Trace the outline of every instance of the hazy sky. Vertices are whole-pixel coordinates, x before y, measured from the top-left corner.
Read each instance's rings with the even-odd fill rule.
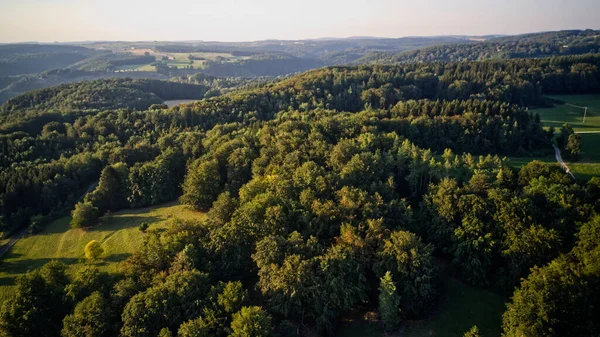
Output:
[[[465,35],[512,34],[550,30],[600,28],[600,0],[370,0],[302,0],[298,1],[278,0],[25,0],[0,0],[0,42],[37,41],[130,40],[199,40],[244,41],[268,39],[297,39],[327,37],[370,36],[393,37],[435,35]]]

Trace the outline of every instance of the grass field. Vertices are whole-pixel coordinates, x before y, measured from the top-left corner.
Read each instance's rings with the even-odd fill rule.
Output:
[[[414,337],[439,336],[448,337],[462,337],[473,325],[477,325],[482,337],[500,337],[501,317],[505,309],[505,299],[501,296],[485,290],[469,286],[453,278],[445,278],[442,298],[431,318],[421,321],[410,321],[399,331],[395,333],[385,333],[379,324],[369,316],[342,324],[336,336],[341,337],[376,337],[391,336]]]
[[[600,131],[600,95],[559,95],[555,96],[548,96],[549,98],[565,102],[574,105],[588,107],[587,117],[584,125],[583,122],[584,109],[574,107],[564,104],[549,108],[535,109],[531,111],[539,113],[544,126],[549,127],[553,126],[557,129],[566,123],[570,124],[576,132],[581,131]]]
[[[577,108],[564,104],[550,108],[536,109],[531,111],[540,114],[541,120],[545,127],[553,126],[558,130],[563,124],[568,123],[572,126],[575,132],[581,132],[582,144],[580,160],[573,162],[567,162],[567,164],[577,179],[589,179],[595,176],[600,176],[600,95],[560,95],[558,96],[549,96],[550,98],[568,103],[574,105],[588,107],[588,111],[585,123],[583,125],[583,109]],[[515,167],[519,167],[534,159],[549,162],[555,162],[554,155],[542,158],[510,158],[512,163]],[[585,133],[587,132],[599,132],[597,133]]]
[[[204,214],[190,210],[185,206],[174,203],[170,203],[156,207],[121,211],[109,216],[102,217],[100,225],[90,230],[76,229],[71,229],[69,225],[70,217],[61,218],[51,223],[40,233],[20,239],[2,259],[0,266],[0,303],[4,302],[10,295],[14,286],[15,278],[29,270],[37,268],[52,260],[58,260],[69,264],[71,272],[85,264],[83,248],[91,240],[98,240],[106,252],[103,261],[97,264],[100,269],[110,272],[117,271],[118,263],[124,260],[141,244],[144,234],[137,229],[141,223],[146,222],[150,225],[149,230],[155,230],[166,227],[168,218],[204,218]]]

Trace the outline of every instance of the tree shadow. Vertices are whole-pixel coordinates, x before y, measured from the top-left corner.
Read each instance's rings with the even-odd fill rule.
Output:
[[[49,262],[54,261],[58,261],[66,264],[67,265],[74,264],[80,260],[76,258],[41,258],[39,259],[8,260],[10,261],[3,260],[0,266],[0,271],[10,275],[23,274],[29,271],[37,269],[41,267]]]
[[[112,231],[137,227],[145,222],[151,224],[164,220],[165,219],[155,216],[132,216],[122,217],[106,216],[101,219],[99,224],[86,230],[90,232],[99,231]]]
[[[16,277],[14,276],[8,276],[4,277],[0,277],[0,287],[3,286],[14,286],[16,283]]]
[[[104,258],[104,264],[109,263],[116,263],[121,262],[125,260],[129,257],[131,256],[131,254],[125,253],[122,253],[118,254],[112,254]]]
[[[149,224],[165,220],[164,219],[156,216],[136,216],[116,217],[115,214],[101,217],[99,224],[91,227],[74,229],[75,230],[86,232],[103,232],[108,231],[112,232],[139,226],[141,223],[146,222]],[[47,227],[42,231],[33,235],[34,236],[40,236],[58,234],[64,233],[72,229],[68,223],[62,224],[58,224],[55,226],[51,226]],[[30,235],[25,236],[29,237]]]

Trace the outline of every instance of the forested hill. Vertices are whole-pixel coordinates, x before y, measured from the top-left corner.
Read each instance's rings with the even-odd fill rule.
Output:
[[[181,336],[303,336],[332,335],[345,314],[376,309],[386,329],[394,330],[409,320],[421,320],[435,313],[443,293],[437,259],[449,262],[451,275],[470,285],[514,293],[501,324],[506,337],[598,336],[599,332],[600,239],[600,180],[574,181],[557,165],[533,162],[518,170],[510,167],[503,156],[536,155],[550,152],[554,130],[544,130],[539,118],[524,106],[544,103],[543,94],[596,93],[600,90],[600,56],[589,55],[536,59],[322,68],[253,89],[239,91],[168,109],[161,105],[145,110],[115,108],[133,99],[152,100],[180,93],[192,87],[157,81],[118,80],[85,82],[33,92],[5,106],[11,123],[0,121],[0,231],[3,237],[26,227],[33,232],[72,210],[71,227],[92,228],[100,223],[99,217],[122,209],[147,207],[176,200],[208,216],[169,220],[166,231],[142,227],[143,243],[123,260],[119,273],[108,274],[92,264],[68,274],[63,263],[55,261],[15,279],[15,287],[0,311],[0,336],[115,336],[130,337]],[[565,126],[555,139],[563,151],[576,135]],[[96,182],[95,189],[78,203],[79,195]],[[111,239],[102,243],[110,251]],[[90,251],[89,259],[102,257]]]
[[[600,54],[539,59],[526,59],[416,64],[381,65],[349,67],[329,67],[311,71],[250,91],[240,92],[210,101],[202,101],[188,107],[203,114],[212,111],[248,111],[266,118],[277,111],[290,109],[309,110],[317,108],[334,109],[340,111],[359,111],[366,107],[388,109],[401,101],[425,99],[444,100],[484,99],[527,106],[545,105],[544,94],[580,94],[597,92],[600,88]]]
[[[164,100],[181,99],[202,99],[209,88],[202,85],[143,79],[106,79],[100,80],[72,83],[49,88],[35,90],[10,99],[0,106],[0,116],[25,110],[68,111],[93,109],[100,110],[127,108],[142,110],[147,109],[150,105],[163,103]]]
[[[546,57],[550,56],[573,55],[592,53],[600,53],[600,31],[594,30],[571,30],[567,31],[547,32],[495,38],[482,42],[465,43],[437,46],[395,54],[391,53],[372,53],[354,62],[358,64],[381,63],[379,64],[421,62],[476,60]]]
[[[13,75],[37,73],[56,68],[63,68],[96,54],[94,50],[82,47],[63,45],[14,44],[8,45],[0,45],[0,76],[6,76]]]

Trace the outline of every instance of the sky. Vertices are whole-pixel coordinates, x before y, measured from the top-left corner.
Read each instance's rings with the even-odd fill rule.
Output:
[[[305,0],[299,1],[277,0],[49,0],[0,0],[0,42],[14,42],[35,41],[43,42],[94,41],[164,41],[168,40],[251,41],[270,39],[302,39],[328,37],[372,36],[389,37],[451,35],[515,34],[566,29],[600,29],[600,0],[369,0]]]

